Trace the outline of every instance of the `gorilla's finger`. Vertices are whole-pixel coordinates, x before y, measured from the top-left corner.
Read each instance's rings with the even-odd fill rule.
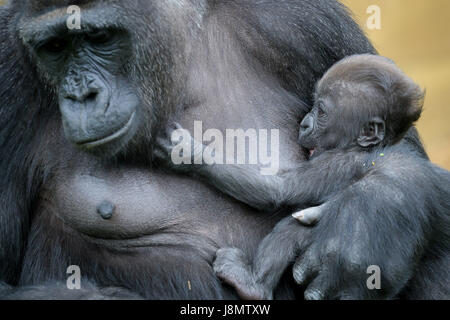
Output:
[[[183,127],[177,122],[173,122],[173,124],[176,130],[177,129],[183,129]]]
[[[307,258],[302,258],[297,260],[294,265],[293,268],[293,277],[297,284],[302,285],[309,279],[313,277],[316,273],[317,275],[317,270],[313,263],[312,263],[311,259],[306,257]]]
[[[169,154],[171,153],[171,146],[168,145],[168,141],[166,139],[159,137],[156,140],[156,144],[155,149],[158,149]]]
[[[174,131],[179,129],[183,129],[181,125],[179,123],[175,122],[172,122],[168,124],[166,128],[166,136],[170,138],[173,132]]]
[[[327,293],[329,290],[329,284],[328,277],[326,272],[321,272],[310,284],[307,288],[304,293],[304,296],[305,300],[321,300],[326,299],[327,295]]]
[[[308,226],[316,224],[319,220],[321,216],[323,211],[321,207],[310,207],[312,208],[305,209],[294,213],[294,214],[291,215],[296,219],[303,224]]]
[[[157,159],[163,159],[167,158],[167,154],[163,151],[160,149],[154,149],[153,152],[154,157]]]
[[[312,289],[307,289],[304,294],[304,296],[305,300],[324,300],[325,298],[325,294],[321,291],[319,289],[311,288]]]
[[[325,209],[326,203],[325,203],[321,205],[320,206],[308,208],[292,214],[293,217],[303,224],[309,226],[317,223],[321,218],[325,212],[326,211]]]

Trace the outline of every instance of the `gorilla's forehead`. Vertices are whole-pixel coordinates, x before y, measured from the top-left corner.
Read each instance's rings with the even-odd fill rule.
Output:
[[[90,7],[98,5],[107,5],[117,1],[105,0],[21,0],[25,12],[30,16],[34,17],[56,10],[62,10],[65,12],[68,7],[72,5],[77,5],[81,7]]]
[[[70,30],[71,33],[83,32],[87,32],[93,29],[109,27],[113,24],[118,25],[121,20],[119,19],[121,15],[120,10],[117,6],[112,5],[115,1],[111,0],[105,1],[81,0],[77,1],[67,0],[48,0],[42,1],[38,0],[34,0],[23,4],[25,7],[24,14],[21,18],[18,26],[20,31],[21,38],[26,42],[38,41],[42,38],[47,38],[52,35],[49,33],[68,32],[66,24],[68,17],[72,13],[68,11],[69,6],[75,4],[80,6],[81,14],[82,29],[78,29]]]

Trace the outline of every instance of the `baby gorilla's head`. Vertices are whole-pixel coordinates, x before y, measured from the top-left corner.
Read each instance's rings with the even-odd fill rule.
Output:
[[[305,117],[300,126],[299,143],[311,156],[325,150],[354,148],[365,149],[380,145],[384,146],[396,143],[419,118],[422,110],[424,92],[390,60],[380,56],[366,54],[350,56],[340,61],[331,67],[317,84],[313,109]]]

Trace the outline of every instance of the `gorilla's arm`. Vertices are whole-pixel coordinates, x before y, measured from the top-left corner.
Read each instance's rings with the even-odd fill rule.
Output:
[[[31,149],[31,140],[37,127],[31,121],[36,117],[40,96],[33,86],[35,82],[30,66],[25,63],[26,58],[22,55],[20,45],[9,34],[9,22],[15,18],[8,5],[0,8],[0,24],[5,27],[0,29],[0,146],[1,150],[0,167],[0,282],[13,283],[18,279],[23,252],[29,227],[29,219],[28,214],[32,199],[35,194],[36,178],[38,174],[36,167],[31,164],[34,159],[29,153]]]

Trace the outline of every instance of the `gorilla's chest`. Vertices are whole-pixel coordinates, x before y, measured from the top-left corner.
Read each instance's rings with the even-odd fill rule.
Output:
[[[188,178],[135,169],[117,169],[113,171],[96,171],[95,173],[75,172],[67,176],[55,177],[55,187],[54,191],[45,190],[56,215],[68,226],[91,237],[103,239],[141,239],[139,245],[152,245],[156,235],[164,235],[164,241],[169,243],[174,242],[179,234],[188,234],[207,238],[219,243],[228,243],[241,240],[243,224],[255,223],[255,215],[260,216],[207,186]],[[146,239],[152,236],[148,243],[142,243],[142,239]]]

